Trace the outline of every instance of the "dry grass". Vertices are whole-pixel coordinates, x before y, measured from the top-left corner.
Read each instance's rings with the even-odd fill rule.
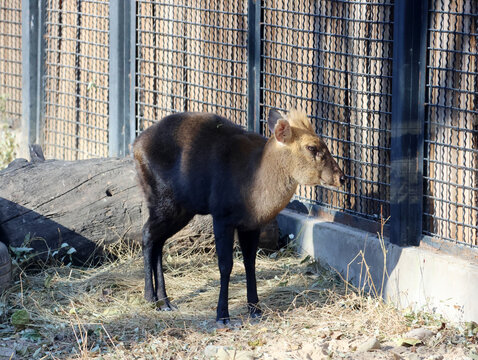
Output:
[[[385,303],[350,288],[333,272],[308,259],[299,258],[291,249],[284,249],[271,255],[258,254],[257,269],[259,295],[265,315],[259,322],[248,322],[245,304],[246,295],[245,279],[240,253],[236,250],[230,289],[230,315],[244,323],[240,329],[216,330],[214,319],[219,287],[219,279],[212,238],[190,237],[173,243],[166,248],[164,260],[168,293],[180,310],[173,312],[159,312],[143,300],[143,266],[139,248],[118,244],[109,250],[115,253],[117,259],[96,268],[73,268],[58,266],[18,273],[19,282],[2,295],[0,303],[6,304],[0,323],[6,321],[17,309],[27,309],[31,319],[26,330],[13,329],[10,325],[0,329],[0,336],[26,358],[82,358],[124,359],[139,358],[180,359],[204,358],[204,349],[209,345],[220,345],[243,351],[247,350],[260,358],[271,358],[278,354],[288,354],[289,358],[306,358],[301,351],[314,342],[328,343],[321,353],[337,354],[347,349],[331,348],[330,342],[346,341],[349,351],[353,353],[355,341],[372,335],[383,341],[391,340],[407,330],[412,320]],[[427,320],[414,316],[413,320],[435,326]],[[28,341],[36,331],[39,336],[35,341]]]

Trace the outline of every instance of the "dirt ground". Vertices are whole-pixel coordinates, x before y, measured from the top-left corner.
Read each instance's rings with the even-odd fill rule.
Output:
[[[77,268],[52,262],[39,267],[24,257],[16,259],[16,283],[0,296],[0,359],[279,359],[478,359],[476,323],[451,324],[436,316],[422,312],[399,311],[380,300],[349,286],[335,273],[306,258],[300,258],[289,248],[270,254],[260,253],[257,263],[258,288],[264,315],[261,320],[251,321],[247,318],[245,302],[245,278],[240,253],[236,251],[230,290],[230,308],[235,327],[217,329],[214,319],[219,286],[219,276],[212,241],[198,237],[188,239],[168,247],[165,256],[166,280],[168,292],[178,310],[173,312],[160,312],[143,300],[142,258],[138,249],[112,249],[119,257],[95,268]]]

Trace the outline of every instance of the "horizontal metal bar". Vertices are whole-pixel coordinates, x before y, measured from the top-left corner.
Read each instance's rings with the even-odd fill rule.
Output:
[[[434,233],[424,231],[424,235],[434,240],[440,239],[451,243],[454,248],[458,245],[465,247],[468,249],[472,249],[473,252],[477,247],[478,249],[478,245],[465,242],[459,241],[458,240],[445,237],[439,235]],[[443,247],[444,246],[440,247],[443,248]]]
[[[476,52],[473,52],[461,50],[447,49],[443,48],[427,47],[427,50],[431,51],[435,51],[449,53],[454,53],[464,55],[478,56]]]
[[[146,61],[137,59],[140,64],[151,64],[168,67],[169,68],[182,70],[190,72],[203,74],[208,75],[212,75],[224,78],[235,80],[247,80],[247,78],[234,75],[226,74],[218,72],[204,70],[195,68],[191,66],[187,66],[170,63],[159,61],[150,60]],[[155,76],[151,74],[144,73],[140,71],[137,71],[137,76],[140,77],[155,78]]]
[[[476,91],[472,90],[461,89],[450,87],[435,85],[431,84],[427,84],[427,87],[430,89],[442,89],[446,91],[449,91],[457,93],[473,95],[476,95]],[[471,83],[471,78],[470,81]]]
[[[452,30],[440,29],[435,29],[429,28],[428,31],[431,32],[436,32],[440,33],[456,35],[473,36],[477,36],[478,34],[478,33],[469,32],[463,31]]]
[[[84,16],[93,17],[99,19],[107,20],[109,19],[108,15],[95,14],[91,13],[81,12],[64,9],[60,9],[53,7],[49,7],[51,8],[47,8],[47,11],[53,13],[59,13],[73,15]],[[106,9],[108,5],[108,3],[99,1],[95,2],[87,0],[82,0],[82,2],[87,3],[95,3],[99,5],[103,5]]]
[[[478,191],[478,188],[471,186],[464,185],[464,183],[459,184],[451,181],[449,179],[445,180],[434,178],[428,176],[424,176],[424,179],[428,180],[429,184],[427,184],[427,187],[430,188],[433,186],[430,182],[447,186],[452,187],[456,190],[461,189],[461,190],[474,191]],[[426,194],[423,196],[428,197],[432,197],[432,195]],[[468,169],[471,171],[476,171],[476,169]]]
[[[108,63],[109,59],[108,58],[92,56],[93,55],[82,54],[78,54],[74,52],[56,49],[48,48],[46,48],[45,51],[47,53],[57,53],[63,55],[70,55],[81,58],[88,59],[96,60]],[[61,64],[56,65],[61,68],[63,65]],[[88,70],[86,69],[82,69],[86,71]]]
[[[3,111],[6,113],[14,113],[8,110],[14,106],[10,106],[10,104],[14,104],[18,105],[22,103],[22,100],[19,98],[8,98],[8,104],[6,109],[1,111]],[[16,90],[20,93],[22,89],[18,88],[15,88],[15,90]],[[19,110],[19,113],[17,114],[21,115],[21,109],[17,109]]]
[[[18,111],[12,111],[6,110],[5,109],[4,114],[11,116],[12,118],[15,117],[21,117],[22,113],[21,114],[21,109],[18,109]],[[19,105],[21,105],[21,101],[14,101]]]
[[[471,75],[475,76],[478,75],[478,72],[469,70],[463,70],[456,68],[447,68],[429,65],[428,64],[427,69],[441,71],[447,72],[449,71],[460,74]]]
[[[91,110],[83,109],[68,105],[62,103],[62,104],[53,103],[46,100],[45,101],[45,105],[56,108],[60,109],[71,110],[75,112],[78,112],[91,115],[96,117],[107,118],[109,114],[105,113],[98,113]],[[65,118],[57,118],[52,115],[47,114],[46,117],[56,119],[60,121],[70,122],[76,124],[79,122],[73,120],[69,120]]]
[[[180,39],[185,40],[196,41],[207,44],[222,45],[228,46],[236,48],[240,48],[246,50],[248,45],[244,44],[232,43],[228,43],[200,38],[190,36],[168,33],[155,31],[143,30],[138,30],[139,35],[143,34],[147,34],[166,37],[172,39]]]
[[[58,117],[48,114],[49,115],[45,115],[45,119],[48,119],[61,123],[73,125],[79,125],[93,129],[105,132],[106,133],[108,129],[93,125],[79,122],[75,120],[70,120],[62,117]],[[106,115],[98,114],[94,114],[93,112],[92,117],[97,118],[105,118],[106,120],[107,116]],[[78,112],[83,113],[83,114],[88,113],[84,110],[78,110]],[[49,130],[52,131],[54,130]]]
[[[10,7],[6,5],[0,5],[0,9],[2,10],[14,12],[20,13],[22,11],[21,8],[22,7]]]
[[[329,191],[334,194],[338,194],[348,196],[351,198],[356,199],[370,201],[375,202],[380,204],[389,205],[389,202],[385,200],[372,197],[368,196],[364,194],[359,194],[349,193],[345,191],[338,189],[331,189],[319,186],[316,186],[315,189],[319,189]],[[308,198],[302,197],[303,200],[307,200],[309,202],[313,202],[322,204],[333,207],[335,206],[331,204],[326,204],[317,200],[312,200]],[[356,211],[355,213],[373,217],[373,214],[369,214],[363,213]],[[349,211],[354,212],[353,210],[344,208],[343,211]],[[296,195],[293,197],[301,197]],[[342,208],[337,206],[334,208]]]
[[[22,36],[20,34],[14,33],[2,32],[1,35],[2,36],[14,39],[21,39]],[[6,23],[6,21],[2,20],[1,23]],[[16,25],[17,25],[17,23],[13,24]],[[19,25],[21,25],[20,23]],[[11,30],[13,30],[12,28]]]
[[[63,28],[70,28],[75,31],[75,34],[72,34],[72,36],[75,36],[77,30],[84,30],[101,34],[108,35],[109,35],[109,30],[104,30],[96,28],[88,28],[83,26],[79,26],[74,24],[66,24],[60,23],[48,22],[45,24],[51,27],[55,27],[57,26]],[[74,38],[68,37],[64,35],[60,38],[57,36],[50,33],[48,36],[49,39],[52,39],[56,40],[60,39],[63,41],[79,41],[82,43],[89,43],[88,41],[79,39],[80,38]],[[99,45],[103,46],[105,44],[97,43],[90,43],[92,44]]]
[[[316,49],[317,52],[342,56],[349,58],[367,59],[371,60],[387,62],[391,62],[393,58],[388,58],[378,57],[371,55],[359,55],[342,52],[333,51],[320,49]],[[300,63],[295,61],[266,55],[261,56],[265,59],[269,59],[285,63],[300,64]],[[268,42],[273,43],[279,45],[286,45],[286,44],[275,41],[264,40],[264,42]],[[314,66],[312,63],[310,66]]]
[[[329,33],[323,32],[319,30],[309,30],[305,28],[296,28],[286,25],[268,24],[264,23],[264,26],[280,29],[293,32],[303,32],[309,34],[317,35],[334,37],[360,41],[367,41],[385,43],[393,43],[393,39],[377,38],[367,38],[357,37],[336,33]],[[301,47],[301,49],[312,50],[317,50],[313,47],[307,48],[309,47]]]
[[[429,107],[435,107],[453,110],[454,111],[469,113],[474,114],[478,114],[478,108],[477,110],[465,109],[453,106],[447,105],[438,104],[428,103],[429,104],[425,104]]]
[[[45,64],[52,66],[64,68],[81,71],[84,71],[85,73],[99,75],[105,77],[107,80],[109,74],[101,71],[92,70],[91,68],[81,68],[74,65],[70,65],[64,64],[59,65],[58,63],[54,62],[45,61]],[[64,78],[55,77],[51,74],[49,77],[63,80]]]
[[[2,24],[14,25],[18,28],[21,28],[22,24],[20,20],[20,22],[18,21],[7,19],[5,15],[4,15],[2,20],[1,21]],[[8,11],[7,10],[9,9],[2,9],[0,6],[0,10]],[[3,29],[6,31],[10,28],[7,27]],[[7,33],[2,33],[2,35],[5,35],[9,33]],[[21,10],[18,10],[18,13],[21,13]],[[12,16],[16,17],[19,15],[14,15]]]
[[[450,201],[437,196],[430,196],[430,195],[425,197],[425,205],[427,205],[426,200],[433,201],[433,208],[442,207],[445,203],[448,207],[451,206],[455,207],[456,211],[460,210],[461,211],[478,212],[478,207],[474,206],[468,204]],[[430,214],[425,211],[423,215],[435,216],[434,214]],[[465,218],[465,216],[462,217]],[[426,207],[428,206],[423,206]]]
[[[312,200],[306,197],[298,195],[294,195],[293,199],[302,201],[308,203],[312,204],[316,204],[327,208],[339,210],[345,213],[359,216],[367,219],[378,220],[379,214],[370,214],[350,209],[345,208],[345,206],[337,206],[330,204],[325,203],[317,200]],[[380,200],[371,198],[364,197],[363,200],[376,202],[378,206],[380,203],[389,207],[389,204]],[[343,195],[350,196],[352,194],[344,193]],[[356,197],[351,196],[355,199]]]
[[[0,49],[8,50],[14,52],[21,52],[21,48],[11,47],[4,45],[0,45]],[[7,61],[9,63],[21,64],[21,61],[19,61],[12,59],[8,58],[10,59],[1,59]],[[22,36],[19,36],[19,40],[21,37]]]
[[[246,13],[242,13],[222,10],[218,9],[207,8],[195,7],[190,5],[184,5],[172,3],[167,3],[159,1],[146,1],[138,0],[137,3],[142,3],[148,5],[155,5],[176,8],[180,8],[188,10],[201,11],[211,13],[227,15],[242,15],[246,16],[247,14]]]
[[[7,84],[1,84],[0,87],[1,88],[16,90],[20,90],[21,92],[22,88],[20,86],[16,86]],[[16,74],[10,73],[12,74],[0,72],[0,74],[4,75],[8,75],[9,77],[16,78],[22,78],[22,75]],[[8,101],[11,101],[13,99],[8,99]]]
[[[188,100],[189,102],[198,103],[204,105],[209,105],[214,107],[223,108],[228,110],[232,110],[246,113],[247,111],[248,110],[236,108],[231,106],[216,104],[211,103],[204,101],[199,100],[188,97],[173,95],[169,94],[168,96],[170,97],[179,98],[184,100]],[[153,108],[161,109],[159,108],[161,107],[139,101],[137,103],[140,105],[147,106]]]
[[[53,148],[62,149],[67,151],[71,151],[71,152],[84,154],[90,156],[96,156],[96,157],[100,154],[96,153],[93,153],[82,149],[69,147],[65,145],[63,145],[52,143],[45,142],[44,144],[46,148],[50,147]],[[97,143],[92,143],[98,146],[107,146],[107,144]]]
[[[299,80],[298,77],[293,77],[285,75],[281,75],[265,71],[261,71],[263,75],[271,76],[277,78],[290,81],[294,81],[300,84],[304,84],[316,86],[323,88],[327,88],[332,89],[344,91],[349,91],[353,93],[364,95],[376,96],[379,97],[383,96],[387,97],[391,97],[392,95],[388,93],[381,93],[355,89],[351,87],[347,88],[333,85],[329,83],[324,83],[317,81]],[[348,73],[353,76],[354,74]]]
[[[472,148],[455,145],[448,143],[438,142],[440,141],[427,139],[425,141],[426,144],[431,144],[439,146],[448,149],[452,149],[456,151],[460,151],[473,153],[474,154],[478,154],[478,149],[474,149]],[[475,133],[478,131],[474,130],[467,130],[467,131]],[[431,159],[427,158],[426,157],[427,160],[432,161]],[[463,131],[466,129],[459,129]],[[452,135],[449,136],[452,137]]]
[[[58,90],[54,90],[46,88],[45,89],[45,93],[51,94],[55,94],[71,96],[75,98],[78,98],[87,100],[102,104],[108,104],[108,100],[104,100],[97,98],[93,98],[88,96],[80,95],[76,93],[71,93]],[[75,83],[76,81],[75,80],[71,80],[71,82]],[[66,79],[61,80],[66,82]]]
[[[461,226],[474,229],[478,229],[478,226],[476,225],[466,223],[455,220],[448,218],[444,218],[435,214],[430,214],[425,212],[424,215],[424,216],[428,216],[433,218],[433,219],[442,221],[448,224],[452,224],[456,226]]]
[[[348,105],[344,105],[335,103],[328,101],[322,100],[319,102],[326,104],[336,106],[336,107],[350,109],[357,112],[370,113],[382,114],[391,115],[391,112],[387,111],[371,109],[364,109]],[[311,100],[308,98],[309,97],[290,94],[283,91],[268,89],[263,87],[262,89],[265,91],[269,92],[283,96],[291,96],[295,98],[295,99],[306,100]]]
[[[363,131],[371,131],[375,134],[379,134],[382,136],[387,136],[391,133],[391,129],[381,128],[369,127],[351,122],[346,122],[330,119],[317,117],[317,118],[327,122],[328,124],[337,125],[350,128],[351,129]],[[336,139],[338,140],[345,143],[355,143],[354,141],[350,141],[343,139]],[[382,147],[381,150],[385,150],[386,151],[391,150],[388,148]],[[322,133],[321,136],[325,136]]]
[[[448,10],[429,9],[429,13],[432,14],[434,13],[439,14],[453,15],[462,16],[467,16],[476,17],[476,14],[472,13],[460,12],[456,12]]]
[[[306,16],[310,16],[329,19],[340,20],[351,22],[357,22],[362,21],[367,22],[371,22],[376,23],[372,20],[365,20],[360,19],[343,17],[326,14],[317,13],[313,13],[301,11],[290,10],[281,8],[275,8],[266,6],[262,6],[263,10],[266,10],[278,12]],[[342,1],[338,0],[334,0],[335,3],[343,3],[347,5],[352,4],[356,4],[368,6],[368,5],[385,6],[393,6],[393,3],[388,4],[386,3],[374,3],[370,2],[350,1],[344,0]],[[390,21],[388,22],[376,22],[379,23],[394,24]]]
[[[62,82],[77,84],[88,86],[89,86],[93,83],[91,82],[87,82],[79,80],[73,79],[69,79],[64,77],[60,77],[52,75],[45,75],[44,78]],[[108,86],[103,86],[96,84],[95,83],[96,89],[97,90],[108,90]],[[52,92],[56,92],[60,93],[62,91],[50,89],[48,90]],[[107,100],[98,99],[98,101],[100,101],[106,103],[109,101]],[[70,93],[73,95],[82,97],[82,95],[80,95],[75,92],[76,93]],[[89,73],[89,70],[83,69],[86,73]],[[70,94],[68,93],[62,92],[65,94]]]
[[[47,39],[60,40],[63,42],[67,41],[71,41],[77,43],[95,46],[96,47],[109,49],[109,45],[107,44],[84,40],[79,39],[75,37],[76,38],[69,38],[65,36],[60,37],[58,36],[53,35],[49,35]],[[82,27],[77,28],[83,30],[97,31],[97,29],[86,29]],[[64,51],[60,49],[55,49],[54,50],[58,51],[65,52]],[[76,55],[82,56],[84,54],[79,54],[73,53]],[[105,31],[106,34],[109,31]]]
[[[65,133],[63,132],[50,129],[45,129],[47,134],[51,134],[63,136],[71,139],[75,139],[82,140],[88,143],[91,143],[101,145],[108,145],[108,143],[107,142],[103,142],[93,139],[89,137],[84,137],[82,136],[69,133]],[[73,148],[71,149],[77,151],[75,150],[77,149]],[[60,144],[56,144],[57,147]],[[82,149],[78,149],[79,152]]]
[[[238,32],[247,32],[247,29],[240,29],[236,28],[226,27],[215,25],[200,23],[178,19],[173,19],[155,16],[144,15],[140,15],[138,19],[149,19],[162,21],[176,23],[183,25],[187,25],[198,26],[202,28],[208,28],[218,30],[222,30]]]
[[[181,50],[164,48],[145,45],[146,44],[137,44],[142,48],[151,49],[178,54],[184,54],[189,56],[196,57],[213,60],[217,60],[229,63],[243,64],[247,64],[247,61],[242,61],[232,59],[228,59],[220,57],[203,54],[201,54],[190,52],[186,50]]]
[[[155,77],[155,79],[168,82],[169,83],[182,84],[187,85],[191,87],[207,90],[212,90],[217,92],[222,93],[239,96],[247,96],[247,93],[244,93],[233,91],[229,87],[225,89],[221,89],[205,85],[196,84],[191,82],[179,80],[163,78],[161,77]],[[139,86],[136,88],[146,91],[150,93],[158,94],[166,96],[172,96],[177,97],[180,95],[170,94],[164,93],[164,92],[152,89],[146,89]]]
[[[348,70],[328,67],[316,64],[295,63],[295,62],[272,57],[263,55],[264,58],[276,61],[281,62],[289,63],[294,65],[296,64],[304,67],[322,70],[345,74],[351,76],[370,78],[375,79],[373,78],[392,80],[392,75],[376,74],[356,72],[351,72]]]

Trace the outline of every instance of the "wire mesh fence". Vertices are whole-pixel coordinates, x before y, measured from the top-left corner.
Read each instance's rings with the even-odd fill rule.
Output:
[[[329,190],[318,187],[302,187],[297,195],[300,199],[377,219],[382,212],[385,217],[389,216],[390,153],[390,122],[392,66],[393,4],[389,1],[370,2],[366,1],[323,1],[315,2],[305,1],[265,0],[263,10],[264,27],[263,34],[263,48],[262,85],[264,109],[262,116],[264,120],[270,107],[288,108],[297,107],[304,109],[311,117],[319,134],[325,139],[332,153],[349,178],[344,190]]]
[[[112,2],[105,0],[42,0],[44,11],[40,62],[41,140],[48,158],[80,159],[111,154],[111,138],[119,134],[127,138],[119,122],[119,132],[113,134],[112,129],[110,79],[116,68],[121,69],[121,61],[111,65],[115,41],[126,41],[133,49],[130,60],[132,69],[129,99],[135,105],[128,108],[132,138],[167,114],[183,111],[204,111],[218,113],[245,127],[256,128],[257,122],[263,135],[270,135],[266,122],[269,109],[301,108],[308,113],[313,123],[348,176],[346,186],[338,191],[318,187],[301,187],[296,195],[301,201],[372,219],[390,216],[392,186],[391,181],[392,97],[395,2],[391,0],[362,0],[310,1],[262,0],[253,8],[260,13],[249,18],[252,1],[196,1],[142,0],[133,1],[130,11],[131,29],[124,39],[115,40],[111,33]],[[430,0],[428,32],[424,169],[423,234],[470,245],[478,245],[478,122],[477,117],[478,67],[477,44],[478,6],[476,0]],[[0,99],[7,115],[13,119],[21,116],[21,5],[12,0],[5,0],[0,7]],[[252,64],[258,64],[260,76],[248,76]],[[248,42],[252,36],[260,43],[259,51]]]
[[[21,5],[18,1],[12,0],[4,0],[0,5],[0,114],[1,120],[5,122],[11,127],[16,128],[20,126],[22,100],[22,59],[21,55],[22,41],[21,37],[22,33],[22,24]]]
[[[242,125],[246,125],[247,103],[247,50],[246,46],[247,32],[247,1],[205,1],[196,1],[192,7],[189,1],[137,1],[137,35],[136,116],[138,133],[152,123],[173,112],[186,111],[199,111],[219,113]]]
[[[424,233],[457,242],[478,245],[478,85],[478,3],[472,0],[464,1],[434,0],[430,2],[429,17],[428,77],[427,88],[428,103],[427,110],[425,140],[425,152],[424,227]]]
[[[46,4],[45,35],[45,61],[43,113],[43,140],[45,156],[73,160],[108,155],[108,75],[109,53],[108,49],[109,39],[109,3],[105,0],[78,0],[70,1],[48,0]]]

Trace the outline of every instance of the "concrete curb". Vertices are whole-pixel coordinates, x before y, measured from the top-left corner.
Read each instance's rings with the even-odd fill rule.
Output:
[[[452,321],[478,321],[478,256],[473,259],[448,254],[424,245],[404,248],[391,244],[387,240],[381,241],[377,235],[323,219],[310,217],[285,209],[276,217],[283,234],[294,234],[299,252],[310,255],[340,272],[342,276],[354,285],[367,288],[374,285],[379,295],[383,287],[383,297],[401,308],[410,307],[415,310],[423,310],[440,314]]]

